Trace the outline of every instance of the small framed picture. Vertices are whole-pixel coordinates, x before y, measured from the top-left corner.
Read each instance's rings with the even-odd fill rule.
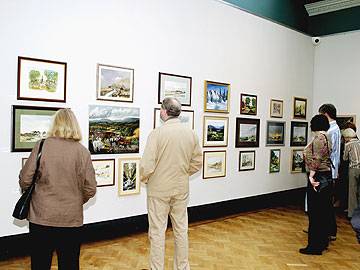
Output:
[[[163,73],[159,72],[158,95],[158,104],[161,104],[163,100],[167,97],[173,97],[179,100],[180,104],[184,106],[191,106],[191,101],[192,81],[192,77],[172,74],[167,73]]]
[[[283,100],[281,100],[271,99],[270,104],[270,117],[277,118],[282,118],[283,116]]]
[[[270,157],[269,172],[272,173],[280,172],[280,149],[271,149],[270,152]]]
[[[242,171],[255,170],[255,151],[240,151],[239,156],[239,171]]]
[[[351,123],[355,125],[356,127],[356,115],[337,115],[336,120],[337,123],[340,129],[341,130],[345,128],[348,123]]]
[[[110,186],[116,185],[115,184],[115,160],[113,159],[93,159],[92,162],[95,172],[96,179],[97,183],[97,187]]]
[[[296,119],[306,119],[307,105],[307,99],[305,98],[294,97],[293,112],[293,118]]]
[[[182,110],[180,116],[178,117],[181,122],[182,123],[188,126],[189,128],[194,129],[194,111],[192,110]],[[159,108],[155,108],[154,111],[154,129],[163,125],[164,122],[161,120],[160,115],[160,110]]]
[[[292,149],[291,160],[291,173],[300,173],[305,172],[304,169],[303,151],[303,149]]]
[[[286,123],[284,122],[271,121],[267,121],[267,128],[266,145],[269,146],[279,145],[280,146],[285,145],[285,127]]]
[[[226,175],[226,152],[225,150],[223,151],[204,151],[203,160],[203,179],[214,178],[225,177]]]
[[[260,122],[260,119],[242,118],[236,118],[236,130],[235,143],[235,147],[239,148],[240,147],[259,147]]]
[[[30,152],[37,142],[42,139],[46,137],[46,135],[49,130],[53,120],[53,116],[59,108],[47,107],[21,106],[23,105],[12,105],[12,143],[11,152]]]
[[[114,101],[127,102],[133,102],[134,84],[134,69],[114,66],[109,65],[97,64],[97,99],[100,100]]]
[[[307,122],[303,122],[291,121],[290,143],[290,146],[306,146],[307,144],[308,128],[308,124]]]
[[[229,113],[230,95],[230,84],[209,81],[205,81],[204,94],[204,111],[207,112],[225,113]]]
[[[140,193],[140,175],[139,170],[140,158],[122,158],[118,160],[119,172],[119,196],[136,194]]]
[[[227,117],[226,117],[204,116],[204,120],[203,141],[203,145],[204,147],[219,146],[225,147],[228,143],[228,117]]]
[[[55,61],[18,56],[17,100],[29,100],[53,102],[66,102],[66,81],[67,63]]]
[[[256,115],[257,113],[257,97],[256,95],[246,94],[241,94],[241,96],[240,101],[241,99],[240,106],[240,114],[252,115]]]

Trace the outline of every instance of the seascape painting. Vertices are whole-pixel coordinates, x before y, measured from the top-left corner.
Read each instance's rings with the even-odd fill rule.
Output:
[[[97,98],[101,100],[119,101],[126,102],[132,102],[133,100],[134,69],[132,69],[113,66],[104,65],[98,64],[98,69],[97,94]]]
[[[93,154],[112,154],[135,153],[139,153],[140,120],[140,108],[119,107],[111,106],[89,105],[89,145],[88,143],[89,151]]]
[[[205,106],[204,111],[207,112],[217,112],[228,113],[229,111],[229,98],[230,84],[219,83],[207,81],[205,81]]]

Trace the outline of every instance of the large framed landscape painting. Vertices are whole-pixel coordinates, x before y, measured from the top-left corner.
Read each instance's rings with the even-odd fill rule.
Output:
[[[239,171],[244,171],[255,170],[255,151],[253,150],[249,151],[240,151],[239,156]]]
[[[116,101],[127,102],[133,102],[134,84],[134,69],[114,66],[109,65],[97,64],[97,99],[100,100]]]
[[[12,152],[28,152],[32,150],[32,149],[38,141],[46,137],[46,135],[52,123],[53,116],[59,108],[47,107],[21,106],[23,105],[13,105],[12,110],[12,146],[11,148]]]
[[[194,111],[192,110],[181,110],[181,113],[179,117],[178,118],[181,122],[182,123],[188,126],[189,128],[194,129]],[[163,125],[165,123],[161,120],[160,115],[160,110],[159,108],[155,108],[154,111],[154,129]]]
[[[226,176],[226,152],[225,150],[223,151],[204,151],[203,156],[203,179],[213,178],[224,177]]]
[[[268,146],[272,146],[276,145],[280,146],[285,145],[285,122],[271,121],[267,121],[267,128],[266,145]]]
[[[228,113],[229,111],[230,97],[230,84],[209,81],[205,81],[204,94],[204,111],[207,112]]]
[[[240,99],[240,112],[241,114],[252,115],[256,115],[257,113],[257,97],[256,95],[246,94],[241,94]]]
[[[293,118],[296,119],[306,119],[307,105],[307,100],[306,98],[294,97],[293,112]]]
[[[122,158],[118,160],[119,166],[119,196],[136,194],[140,193],[140,175],[139,170],[140,158]]]
[[[303,149],[292,149],[291,160],[291,173],[298,173],[305,172],[304,169],[303,151]]]
[[[228,117],[227,117],[226,117],[204,116],[204,120],[203,141],[203,146],[206,147],[215,146],[219,146],[226,147],[228,143]]]
[[[91,154],[114,154],[135,153],[139,152],[140,119],[140,108],[110,106],[90,105],[89,108],[89,138],[88,147]]]
[[[55,61],[25,57],[18,56],[18,70],[17,93],[17,100],[31,100],[53,102],[66,102],[66,89],[67,63]]]
[[[115,184],[115,159],[93,159],[92,162],[95,172],[96,179],[97,183],[97,187],[110,186],[116,185]]]
[[[169,97],[173,97],[179,100],[183,106],[191,106],[191,99],[192,81],[191,77],[159,72],[158,95],[158,103],[161,104],[164,98]]]
[[[260,122],[260,119],[244,118],[236,118],[236,130],[235,143],[235,147],[239,148],[240,147],[259,147]]]
[[[308,128],[308,124],[307,122],[303,122],[291,121],[290,141],[290,146],[306,146],[307,144]]]

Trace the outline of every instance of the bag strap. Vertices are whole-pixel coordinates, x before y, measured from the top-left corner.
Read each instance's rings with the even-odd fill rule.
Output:
[[[326,135],[322,133],[319,134],[325,135],[324,136],[326,141],[327,149],[329,156],[329,158],[328,158],[332,168],[335,169],[335,167],[330,157],[330,153],[329,148],[328,140]],[[312,155],[314,155],[313,144],[312,142],[311,147],[312,151]]]
[[[35,183],[38,177],[39,171],[40,163],[42,152],[42,150],[45,139],[42,139],[40,143],[38,152],[36,162],[36,167],[35,172],[33,176],[32,182]]]

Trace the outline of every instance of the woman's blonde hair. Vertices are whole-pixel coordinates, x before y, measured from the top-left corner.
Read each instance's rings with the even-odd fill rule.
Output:
[[[75,141],[80,141],[82,138],[81,131],[78,122],[74,113],[69,108],[65,108],[59,110],[55,113],[51,128],[49,129],[48,134],[47,132],[48,137],[59,137],[67,139],[71,139]]]

